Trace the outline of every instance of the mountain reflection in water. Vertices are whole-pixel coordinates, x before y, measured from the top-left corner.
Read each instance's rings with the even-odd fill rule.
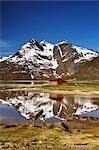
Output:
[[[77,96],[69,95],[69,96],[58,94],[41,93],[37,92],[33,93],[34,92],[27,92],[23,91],[21,92],[4,92],[0,93],[0,99],[1,103],[8,102],[6,103],[10,104],[15,107],[18,112],[20,112],[21,116],[25,117],[27,119],[34,121],[34,120],[38,121],[57,122],[63,121],[67,116],[72,114],[90,116],[99,118],[99,97],[93,97]],[[0,113],[0,117],[1,116],[5,114]]]

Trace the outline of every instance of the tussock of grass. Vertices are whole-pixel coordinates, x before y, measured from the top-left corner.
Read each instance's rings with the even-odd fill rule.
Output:
[[[27,150],[39,150],[37,149],[44,150],[48,149],[59,150],[63,149],[68,150],[79,150],[77,149],[86,150],[84,149],[91,150],[98,150],[99,148],[99,140],[98,133],[99,135],[99,130],[95,129],[93,135],[93,132],[87,133],[87,130],[84,134],[83,130],[79,133],[76,131],[72,133],[68,133],[58,126],[53,126],[53,128],[49,129],[50,125],[42,125],[42,127],[40,128],[31,124],[29,125],[20,125],[13,127],[9,128],[5,128],[5,127],[0,128],[0,148],[5,147],[6,149],[10,149]]]

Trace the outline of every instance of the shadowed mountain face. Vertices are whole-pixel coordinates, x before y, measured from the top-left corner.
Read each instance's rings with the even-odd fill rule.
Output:
[[[87,79],[96,80],[96,79],[99,80],[99,56],[95,58],[93,58],[93,60],[85,62],[86,63],[81,64],[81,66],[78,72],[77,72],[72,76],[75,77],[78,79],[85,79],[89,80]]]
[[[5,80],[10,79],[8,80],[19,79],[51,79],[60,78],[67,79],[73,77],[78,79],[81,73],[85,74],[84,68],[88,67],[88,80],[90,77],[90,73],[92,77],[93,76],[91,73],[93,69],[95,73],[94,75],[95,79],[98,79],[99,70],[97,65],[99,61],[99,54],[96,52],[83,48],[75,46],[66,41],[64,41],[60,43],[54,45],[49,43],[45,41],[41,41],[40,43],[33,39],[32,40],[28,42],[24,45],[12,56],[10,56],[4,59],[0,59],[0,80]],[[83,78],[85,77],[86,78],[84,75]]]

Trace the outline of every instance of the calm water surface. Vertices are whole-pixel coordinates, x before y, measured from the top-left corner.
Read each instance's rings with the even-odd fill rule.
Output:
[[[27,92],[21,91],[23,92],[0,92],[0,122],[27,122],[28,120],[48,122],[59,122],[66,118],[67,115],[72,115],[70,114],[79,115],[83,115],[83,116],[99,118],[99,96],[86,96],[82,95],[78,96],[69,95],[69,96],[58,94],[43,93],[35,92]]]

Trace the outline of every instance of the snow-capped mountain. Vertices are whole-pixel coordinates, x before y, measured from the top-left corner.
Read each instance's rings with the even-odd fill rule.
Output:
[[[99,56],[99,54],[96,52],[84,48],[78,47],[73,45],[67,41],[63,41],[57,44],[51,44],[44,40],[45,41],[38,42],[34,39],[32,39],[20,48],[17,52],[17,53],[12,56],[10,56],[6,59],[2,60],[0,63],[0,79],[43,79],[62,78],[68,78],[72,75],[79,71],[80,65],[85,62],[90,61]]]
[[[97,57],[97,53],[91,50],[89,50],[85,48],[74,46],[73,46],[76,50],[79,55],[79,59],[75,60],[74,59],[75,63],[77,63],[83,60],[92,60],[94,58],[92,57]]]
[[[15,55],[15,56],[9,59],[10,61],[16,63],[20,65],[24,65],[24,64],[28,65],[29,69],[31,70],[33,66],[34,65],[35,65],[40,69],[50,69],[48,68],[56,69],[58,65],[56,60],[54,59],[53,54],[53,49],[54,45],[51,44],[46,42],[46,45],[45,42],[42,41],[40,44],[36,41],[35,40],[31,40],[31,41],[22,46],[22,47]]]
[[[11,55],[9,56],[5,56],[0,58],[0,62],[4,61],[13,56]]]

